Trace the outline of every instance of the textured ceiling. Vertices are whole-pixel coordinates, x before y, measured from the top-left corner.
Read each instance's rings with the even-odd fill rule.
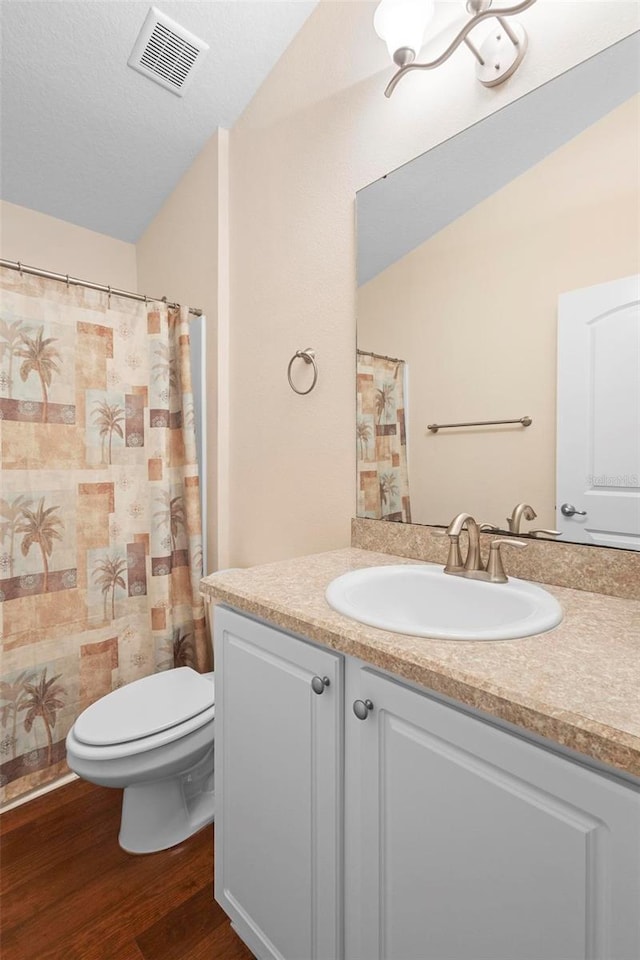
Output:
[[[231,128],[315,6],[318,0],[185,0],[155,3],[156,7],[209,44],[210,50],[182,99],[126,66],[128,57],[151,3],[146,0],[2,0],[0,7],[1,26],[0,71],[0,196],[6,200],[127,241],[136,241],[217,126]]]

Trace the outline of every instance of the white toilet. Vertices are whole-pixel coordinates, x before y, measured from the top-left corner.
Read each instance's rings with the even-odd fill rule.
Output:
[[[110,693],[91,705],[77,718],[66,739],[68,766],[83,779],[103,786],[124,788],[119,844],[130,853],[148,853],[166,849],[180,842],[214,820],[214,673],[201,675],[188,667],[181,667],[140,679]]]

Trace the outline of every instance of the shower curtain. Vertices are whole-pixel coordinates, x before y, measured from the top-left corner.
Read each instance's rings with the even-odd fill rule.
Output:
[[[361,517],[394,521],[411,522],[406,440],[405,393],[406,365],[404,361],[358,351],[357,356],[357,515]]]
[[[189,348],[188,310],[154,302],[139,302],[0,268],[0,391],[2,479],[0,494],[0,610],[2,618],[2,658],[0,686],[0,801],[6,803],[67,773],[64,738],[78,714],[99,697],[140,677],[185,664],[202,671],[210,669],[211,657],[199,584],[202,573],[202,538]]]

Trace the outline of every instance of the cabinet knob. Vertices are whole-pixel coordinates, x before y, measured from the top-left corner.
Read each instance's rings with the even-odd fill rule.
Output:
[[[323,693],[325,688],[330,686],[330,679],[327,677],[314,676],[311,681],[311,685],[313,692],[319,695]]]
[[[364,700],[356,699],[353,704],[353,711],[356,717],[360,720],[366,720],[369,713],[373,708],[373,704],[370,699]]]

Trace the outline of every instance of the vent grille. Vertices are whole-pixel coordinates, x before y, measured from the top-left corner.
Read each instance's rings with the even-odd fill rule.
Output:
[[[128,62],[129,66],[182,97],[193,76],[194,72],[208,49],[208,45],[155,8],[151,6]]]

